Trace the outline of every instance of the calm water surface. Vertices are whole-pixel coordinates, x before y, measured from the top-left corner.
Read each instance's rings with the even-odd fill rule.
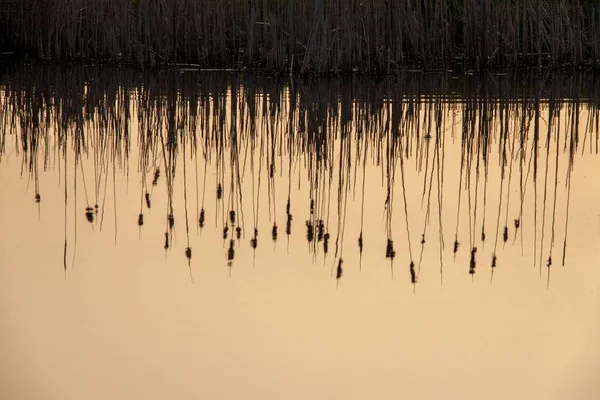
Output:
[[[599,128],[600,82],[594,76],[485,75],[408,72],[394,79],[371,81],[356,77],[339,80],[311,81],[183,70],[154,71],[84,67],[19,66],[4,72],[0,79],[0,392],[6,399],[226,399],[437,398],[594,399],[600,398],[600,185]]]

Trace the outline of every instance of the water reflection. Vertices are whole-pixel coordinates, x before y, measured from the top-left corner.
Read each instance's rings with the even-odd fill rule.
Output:
[[[275,251],[283,240],[289,252],[291,237],[301,235],[314,263],[330,266],[330,277],[338,282],[346,274],[344,261],[356,260],[361,271],[366,251],[387,262],[392,280],[399,264],[402,278],[416,285],[423,269],[438,266],[441,283],[448,261],[472,275],[488,270],[490,279],[503,264],[503,253],[514,247],[550,281],[550,266],[568,263],[569,209],[589,205],[571,202],[571,183],[577,159],[598,156],[598,82],[591,76],[462,77],[451,73],[428,75],[409,73],[373,84],[357,78],[343,80],[302,82],[240,74],[208,74],[174,70],[157,72],[79,68],[21,67],[3,78],[0,99],[3,118],[0,139],[0,166],[20,161],[22,177],[33,181],[35,206],[40,216],[47,194],[63,198],[64,227],[63,270],[75,264],[79,221],[82,216],[94,231],[104,231],[110,217],[116,243],[122,225],[138,225],[138,241],[146,234],[167,253],[186,261],[192,283],[194,268],[208,263],[201,250],[207,235],[220,238],[223,251],[222,262],[231,272],[237,264],[251,262],[238,256],[241,249],[251,249],[253,261],[257,251]],[[48,177],[58,170],[60,195]],[[135,215],[122,213],[136,203]],[[120,179],[126,179],[126,192],[120,191]]]

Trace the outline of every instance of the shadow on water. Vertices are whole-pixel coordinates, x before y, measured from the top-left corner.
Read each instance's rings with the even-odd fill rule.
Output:
[[[533,239],[533,266],[546,266],[548,283],[554,258],[567,263],[571,178],[576,158],[598,156],[599,82],[594,76],[458,76],[448,73],[426,75],[411,73],[373,83],[356,77],[323,81],[294,81],[287,79],[266,79],[256,75],[207,73],[172,70],[153,72],[111,68],[22,66],[2,78],[0,92],[1,123],[0,168],[12,148],[20,155],[22,176],[34,181],[34,204],[39,217],[45,201],[43,173],[58,169],[64,192],[64,248],[63,267],[66,275],[68,259],[75,265],[78,217],[81,213],[93,229],[103,230],[108,193],[112,194],[113,238],[118,241],[118,210],[127,199],[117,188],[117,175],[125,177],[129,191],[130,163],[137,157],[139,208],[137,222],[140,239],[150,219],[161,218],[151,212],[155,196],[165,194],[163,246],[166,253],[177,247],[175,212],[183,196],[185,243],[182,250],[193,283],[193,264],[203,262],[192,258],[193,224],[198,238],[206,228],[223,237],[224,263],[232,274],[237,248],[250,245],[254,257],[268,243],[258,235],[267,220],[274,252],[279,238],[278,216],[285,204],[285,231],[287,252],[297,219],[304,220],[306,248],[315,263],[331,264],[331,275],[338,283],[344,274],[343,261],[356,256],[363,270],[363,252],[383,246],[392,279],[396,260],[408,267],[405,275],[416,287],[427,251],[439,259],[439,277],[443,283],[444,255],[449,253],[454,261],[468,260],[467,272],[474,276],[481,268],[477,261],[490,260],[490,279],[502,263],[503,251],[516,246],[524,256],[524,240]],[[359,229],[350,236],[358,239],[358,247],[344,247],[349,201],[359,203]],[[375,207],[383,207],[384,244],[371,241],[368,226],[381,215]],[[373,206],[375,179],[386,194],[383,203]],[[453,247],[444,246],[449,235],[443,224],[453,220]],[[447,160],[447,153],[460,146],[458,161]],[[400,204],[400,221],[395,221],[394,206]],[[252,206],[250,225],[244,219]],[[83,188],[84,206],[78,202]],[[554,244],[563,237],[560,250]],[[136,221],[128,216],[126,224]],[[393,228],[404,225],[399,233]]]

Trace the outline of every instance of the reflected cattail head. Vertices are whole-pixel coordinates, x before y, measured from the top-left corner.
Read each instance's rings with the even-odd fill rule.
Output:
[[[147,208],[150,209],[151,207],[150,195],[147,191],[145,194],[145,199]]]
[[[236,227],[236,238],[239,240],[241,236],[241,231],[242,231],[241,227],[237,226],[239,227]]]
[[[36,193],[35,196],[35,201],[36,203],[40,203],[41,199],[41,197],[39,193]]]
[[[217,198],[219,201],[222,197],[222,186],[220,182],[217,186]]]
[[[503,240],[505,243],[508,239],[508,228],[509,227],[505,226],[503,232]]]
[[[229,228],[227,225],[223,228],[223,239],[227,239]]]
[[[93,208],[89,207],[86,207],[85,215],[88,222],[93,223],[94,219],[94,215],[93,210],[94,212]]]
[[[286,206],[286,214],[288,214],[289,216],[290,212],[291,203],[290,205],[290,199],[288,198]]]
[[[324,232],[324,222],[321,218],[318,222],[318,232],[317,237],[318,241],[319,241],[323,240]]]
[[[363,250],[363,241],[362,230],[359,235],[358,242],[358,244],[361,254]]]
[[[456,253],[457,253],[458,247],[459,247],[459,243],[458,240],[456,240],[454,241],[453,252]]]
[[[164,248],[165,250],[169,248],[169,237],[168,232],[165,232],[165,237]]]
[[[336,271],[336,279],[340,279],[343,275],[343,269],[342,267],[343,261],[340,257]]]
[[[393,246],[393,242],[391,239],[387,239],[386,248],[385,255],[386,253],[386,258],[393,258],[395,255],[394,247]]]
[[[235,224],[235,220],[236,214],[234,210],[230,210],[229,215],[230,220],[231,224]]]
[[[288,213],[286,224],[286,235],[288,235],[288,237],[291,233],[292,220],[292,216],[289,214]]]
[[[160,170],[161,169],[157,168],[154,173],[154,175],[152,183],[153,186],[156,186],[158,182],[158,180],[160,176]]]
[[[549,267],[552,265],[552,257],[550,256],[547,261],[546,266]]]
[[[475,272],[476,266],[476,260],[475,256],[477,251],[477,247],[473,247],[471,250],[470,263],[469,273],[472,274],[476,273]]]
[[[258,229],[256,228],[254,228],[254,237],[252,238],[250,242],[253,249],[256,249],[257,247],[257,243]]]
[[[142,213],[140,213],[138,217],[138,226],[142,226],[144,223],[144,217]]]
[[[174,217],[172,213],[171,213],[167,216],[169,227],[169,229],[173,229],[174,225]]]
[[[191,259],[192,255],[192,251],[190,247],[187,247],[185,251],[186,258],[189,260]]]
[[[306,222],[307,231],[306,232],[306,237],[308,242],[312,242],[314,239],[314,230],[312,222],[311,223],[308,219]]]
[[[497,258],[495,254],[493,254],[491,267],[494,268],[496,267],[497,262]]]
[[[199,219],[199,225],[201,228],[204,227],[205,219],[205,210],[202,208],[200,212]]]
[[[520,219],[515,219],[514,222],[515,229],[519,229],[520,225]]]
[[[276,224],[274,224],[272,230],[272,237],[273,241],[276,241],[277,239],[278,233],[278,229]]]
[[[421,244],[425,244],[425,234],[422,234]]]

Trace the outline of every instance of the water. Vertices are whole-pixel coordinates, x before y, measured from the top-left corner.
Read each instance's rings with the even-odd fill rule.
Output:
[[[600,187],[597,183],[599,82],[592,76],[484,75],[406,72],[395,79],[373,81],[355,77],[317,82],[234,73],[201,73],[188,70],[148,71],[87,67],[18,66],[0,77],[1,134],[0,139],[0,317],[2,321],[0,392],[7,398],[369,398],[441,398],[598,398],[600,315]]]

